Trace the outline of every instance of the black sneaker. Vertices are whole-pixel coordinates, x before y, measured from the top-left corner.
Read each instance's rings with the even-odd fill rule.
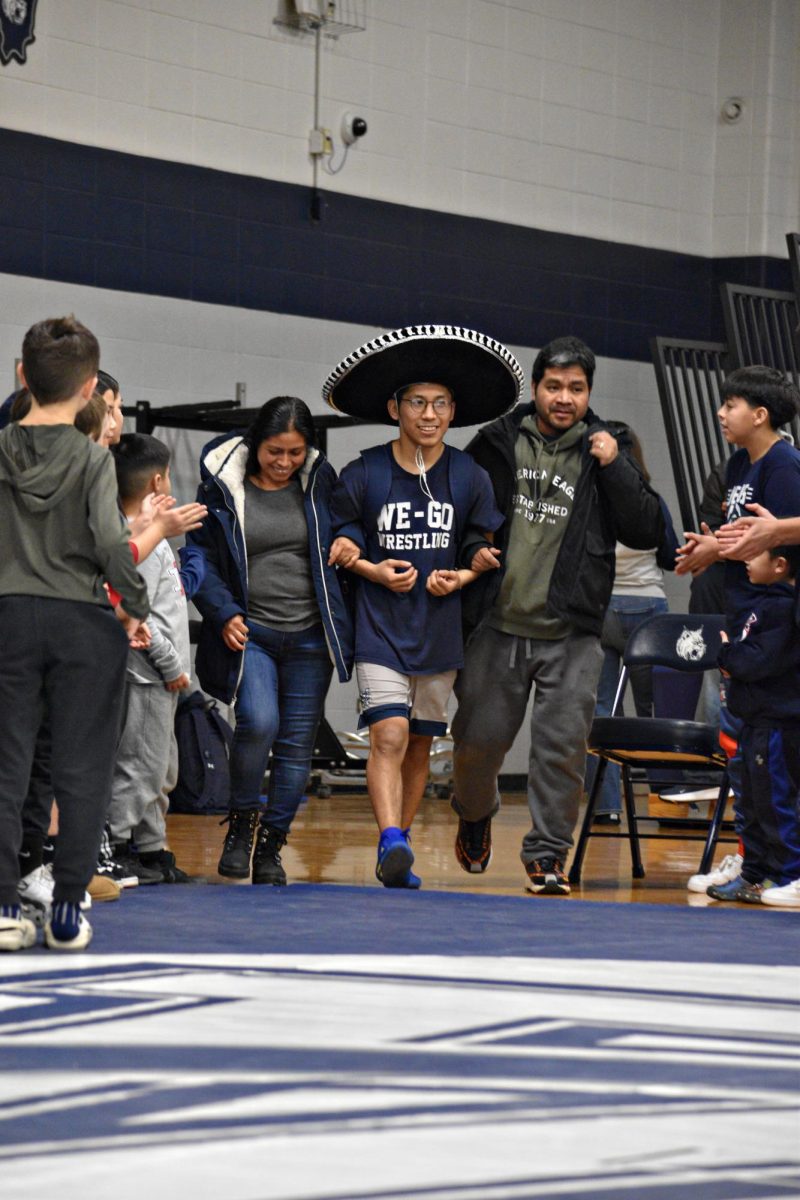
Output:
[[[455,852],[458,863],[468,873],[484,873],[491,862],[492,853],[491,830],[491,816],[474,821],[470,821],[460,818],[455,843]]]
[[[135,874],[139,885],[157,884],[163,882],[163,876],[161,870],[146,865],[135,850],[130,842],[112,844],[111,851],[113,859],[118,865],[126,878]]]
[[[262,824],[259,828],[253,861],[252,878],[253,884],[261,884],[277,886],[287,885],[287,877],[281,862],[280,851],[286,842],[286,833],[268,825]]]
[[[161,873],[161,883],[187,883],[191,882],[190,876],[177,866],[175,856],[172,852],[166,849],[161,849],[157,851],[140,852],[139,857],[142,864]]]
[[[120,888],[130,888],[138,885],[139,880],[136,874],[126,870],[121,864],[114,859],[112,851],[109,826],[105,824],[102,834],[96,870],[96,874],[111,879]]]
[[[563,864],[556,858],[548,856],[525,865],[527,874],[526,889],[535,894],[558,895],[570,895],[570,885],[563,868]]]
[[[598,825],[613,826],[617,826],[621,824],[621,816],[619,812],[613,811],[597,812],[593,817],[593,824]]]
[[[218,867],[219,874],[231,878],[248,878],[250,874],[250,861],[252,856],[254,835],[259,813],[257,808],[251,809],[231,810],[221,824],[228,824],[228,829]]]

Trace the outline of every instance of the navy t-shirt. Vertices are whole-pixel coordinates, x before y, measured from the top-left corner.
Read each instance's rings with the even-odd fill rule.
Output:
[[[800,516],[800,452],[783,439],[773,445],[767,453],[753,463],[745,449],[737,450],[728,462],[726,478],[726,522],[732,522],[743,516],[752,515],[745,505],[757,502],[777,517],[789,517]],[[727,559],[725,567],[726,625],[729,636],[737,636],[752,609],[755,598],[764,594],[765,587],[749,583],[745,563]]]
[[[391,467],[391,489],[377,517],[365,513],[366,470],[362,458],[350,463],[342,471],[331,503],[333,532],[351,536],[361,544],[370,563],[377,563],[390,558],[412,563],[419,573],[413,590],[401,594],[359,577],[356,595],[356,661],[381,664],[404,674],[434,674],[463,666],[460,590],[439,598],[426,591],[426,580],[433,570],[456,569],[460,541],[468,527],[491,532],[503,524],[489,477],[468,455],[470,479],[468,511],[455,515],[449,483],[449,455],[463,453],[448,446],[436,464],[426,474],[432,501],[422,489],[420,477],[404,470],[395,460],[390,443],[385,448]]]

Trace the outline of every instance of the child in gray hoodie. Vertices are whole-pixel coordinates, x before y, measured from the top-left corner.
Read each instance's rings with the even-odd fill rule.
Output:
[[[21,914],[17,894],[22,806],[27,790],[36,736],[46,709],[52,729],[52,774],[60,805],[60,835],[54,866],[53,914],[45,929],[46,944],[53,949],[82,950],[91,940],[91,928],[78,907],[95,868],[112,773],[122,709],[128,641],[148,612],[147,591],[135,568],[116,500],[116,478],[109,454],[74,428],[75,416],[89,400],[94,389],[100,350],[94,335],[72,316],[42,321],[29,329],[23,342],[20,380],[31,392],[32,404],[26,418],[0,432],[0,695],[4,723],[4,753],[0,758],[0,950],[25,949],[36,941],[35,925]],[[110,608],[104,586],[106,579],[123,598],[117,616]]]

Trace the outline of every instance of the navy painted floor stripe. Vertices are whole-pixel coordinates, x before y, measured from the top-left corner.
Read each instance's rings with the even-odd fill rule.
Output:
[[[796,965],[800,956],[800,920],[797,913],[723,906],[704,908],[580,901],[574,898],[516,897],[454,893],[385,891],[379,888],[295,884],[286,888],[199,885],[140,888],[124,895],[120,903],[96,905],[90,915],[95,934],[90,953],[154,953],[433,954],[576,958]]]
[[[544,1081],[535,1104],[557,1104],[559,1088],[595,1081],[601,1073],[610,1080],[603,1100],[608,1105],[616,1093],[632,1089],[657,1077],[659,1086],[692,1087],[701,1091],[713,1081],[713,1087],[729,1090],[732,1100],[740,1100],[750,1090],[765,1087],[766,1073],[763,1065],[740,1062],[734,1058],[714,1062],[659,1059],[650,1054],[631,1059],[611,1054],[595,1058],[589,1046],[584,1057],[566,1057],[557,1053],[524,1057],[511,1050],[486,1057],[476,1052],[447,1053],[408,1051],[401,1045],[370,1050],[326,1048],[298,1049],[284,1047],[136,1046],[114,1041],[114,1028],[99,1032],[96,1045],[3,1046],[4,1069],[31,1072],[63,1072],[66,1079],[73,1071],[100,1072],[134,1072],[179,1073],[298,1073],[313,1087],[318,1075],[355,1076],[389,1075],[395,1087],[402,1085],[404,1076],[414,1080],[425,1076],[437,1088],[473,1082],[478,1087],[487,1074],[525,1085],[534,1074]],[[768,1070],[768,1086],[776,1091],[775,1109],[785,1108],[785,1095],[795,1095],[800,1084],[800,1073],[795,1063]],[[230,1126],[250,1124],[249,1118],[233,1119]],[[759,1102],[759,1111],[768,1111],[771,1106]],[[169,1104],[165,1106],[165,1121],[169,1120]],[[108,1120],[114,1107],[108,1103]]]
[[[359,1192],[356,1200],[484,1200],[487,1195],[500,1200],[525,1200],[529,1196],[544,1200],[542,1176],[492,1183],[485,1181],[460,1187],[449,1185],[435,1188],[369,1191]],[[558,1195],[570,1200],[620,1200],[620,1195],[628,1195],[626,1184],[628,1180],[636,1187],[635,1200],[675,1200],[678,1195],[685,1197],[686,1192],[655,1181],[651,1184],[636,1170],[612,1174],[613,1185],[610,1190],[603,1186],[605,1180],[597,1175],[588,1188],[576,1183],[572,1176],[549,1176],[545,1182]],[[695,1188],[690,1189],[694,1196],[702,1195],[703,1200],[735,1200],[754,1197],[754,1181],[735,1179],[736,1167],[719,1168],[720,1179],[703,1179],[702,1192]],[[787,1171],[785,1180],[758,1180],[758,1200],[765,1200],[769,1197],[788,1197],[800,1186],[800,1176],[795,1163],[785,1163],[768,1169]],[[353,1197],[331,1196],[328,1200],[353,1200]],[[752,1175],[750,1165],[741,1169]],[[705,1167],[703,1175],[713,1174]]]

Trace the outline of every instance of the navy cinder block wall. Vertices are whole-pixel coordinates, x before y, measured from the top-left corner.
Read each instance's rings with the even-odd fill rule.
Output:
[[[693,339],[724,338],[718,292],[721,280],[789,288],[789,264],[773,258],[711,259],[544,231],[337,194],[325,195],[322,221],[310,220],[310,191],[306,187],[127,154],[0,129],[2,203],[0,207],[0,272],[331,320],[386,326],[441,320],[481,328],[507,343],[540,345],[574,325],[602,357],[647,361],[648,338],[656,334]]]

